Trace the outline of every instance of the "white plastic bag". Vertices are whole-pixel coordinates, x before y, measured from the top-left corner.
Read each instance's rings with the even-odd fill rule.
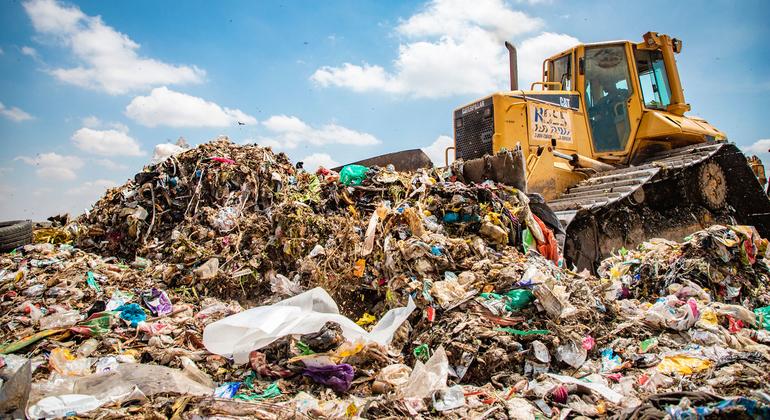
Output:
[[[429,360],[424,365],[421,361],[417,361],[408,382],[404,388],[403,394],[405,398],[424,398],[430,395],[436,390],[445,389],[449,371],[449,366],[447,357],[443,346],[440,346]]]
[[[688,330],[697,322],[700,317],[700,313],[697,306],[697,302],[693,298],[689,298],[686,302],[682,302],[675,296],[671,295],[660,299],[646,311],[644,321],[651,326],[661,328],[668,328],[673,330],[682,331]]]
[[[28,408],[27,413],[30,418],[53,418],[66,417],[87,412],[95,409],[101,406],[102,402],[90,395],[68,394],[70,395],[52,396],[44,398]]]
[[[256,307],[223,319],[206,326],[203,333],[203,343],[210,352],[225,356],[232,356],[236,364],[247,363],[250,352],[264,347],[283,336],[316,332],[327,322],[332,321],[338,323],[341,327],[345,338],[350,341],[360,339],[385,345],[389,344],[395,332],[416,307],[411,297],[407,306],[388,311],[374,327],[368,332],[351,320],[339,314],[338,306],[325,290],[318,287],[272,305]]]

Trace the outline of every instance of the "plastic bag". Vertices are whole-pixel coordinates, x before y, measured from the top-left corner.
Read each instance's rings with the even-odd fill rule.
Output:
[[[193,361],[187,357],[181,355],[180,359],[182,366],[184,374],[195,381],[209,387],[213,387],[216,385],[209,375],[199,369]]]
[[[568,340],[565,344],[560,345],[557,349],[557,360],[566,364],[576,369],[581,367],[585,362],[587,355],[587,349],[581,345],[583,343],[578,343],[572,340]]]
[[[73,376],[77,376],[86,375],[90,373],[91,360],[87,358],[79,358],[71,354],[69,350],[62,348],[56,348],[51,351],[49,359],[49,363],[52,369],[64,375]]]
[[[505,307],[509,310],[519,310],[524,308],[530,304],[534,299],[534,295],[530,290],[524,289],[514,289],[504,294],[511,299],[510,300]]]
[[[725,316],[730,316],[751,326],[755,326],[757,321],[756,316],[756,309],[754,312],[740,305],[727,304],[718,302],[715,302],[710,305],[718,315]]]
[[[536,360],[540,362],[545,364],[549,364],[551,360],[551,357],[549,352],[547,346],[540,341],[536,340],[531,343],[532,352]]]
[[[138,399],[142,399],[160,393],[169,393],[208,396],[212,394],[213,389],[192,379],[182,371],[163,366],[131,363],[118,365],[114,370],[101,374],[93,374],[88,376],[72,379],[52,389],[42,390],[44,396],[68,394],[85,394],[93,397],[105,404],[109,402],[121,402]]]
[[[453,278],[449,278],[448,280],[436,281],[431,288],[431,294],[435,296],[441,306],[445,308],[464,298],[467,292],[463,286],[458,281],[456,276]]]
[[[212,226],[217,229],[221,233],[226,233],[234,229],[238,222],[240,216],[240,212],[237,208],[231,207],[225,207],[220,209],[215,217],[213,217]]]
[[[688,375],[705,370],[711,367],[714,363],[710,360],[683,354],[665,356],[656,367],[656,370],[661,373],[666,374],[677,373],[681,375]]]
[[[128,304],[125,304],[115,309],[120,312],[120,318],[130,323],[131,327],[136,328],[139,322],[145,321],[147,316],[143,309],[136,303],[132,303]]]
[[[68,417],[87,412],[99,408],[102,404],[102,402],[90,395],[74,394],[68,394],[70,395],[51,396],[42,399],[28,408],[27,413],[30,418],[53,418]]]
[[[601,351],[601,372],[612,372],[619,368],[623,364],[622,360],[619,355],[614,354],[613,350],[610,348],[606,348]]]
[[[465,405],[465,399],[463,387],[460,385],[456,385],[444,390],[438,390],[432,395],[433,408],[439,411],[446,411],[459,408]]]
[[[569,376],[547,373],[548,376],[557,380],[563,383],[580,385],[589,389],[597,393],[607,400],[615,404],[617,404],[621,402],[624,396],[623,395],[600,383],[587,382]]]
[[[234,397],[240,388],[242,384],[241,382],[225,382],[214,389],[213,396],[219,398],[230,398]]]
[[[569,302],[566,295],[566,291],[562,289],[562,286],[556,286],[552,289],[546,285],[542,284],[534,286],[533,291],[534,295],[550,317],[554,319],[564,318],[572,315],[577,311]]]
[[[105,311],[114,311],[119,307],[129,302],[133,298],[133,294],[126,293],[119,291],[114,291],[110,299],[107,303],[105,307]]]
[[[55,328],[68,327],[73,325],[80,321],[82,317],[78,311],[70,310],[71,311],[58,312],[51,314],[40,319],[40,327],[42,330]]]
[[[756,322],[758,326],[766,330],[770,330],[770,306],[764,306],[766,307],[756,308],[754,311],[756,318]]]
[[[370,168],[360,165],[345,165],[340,172],[340,182],[347,186],[353,185],[354,186],[360,185],[365,178]]]
[[[312,378],[315,382],[329,386],[337,392],[345,392],[350,388],[354,375],[354,370],[352,366],[348,364],[342,363],[343,364],[319,366],[308,366],[303,370],[303,375]]]
[[[645,322],[652,326],[662,328],[667,328],[679,331],[683,331],[689,329],[698,321],[700,314],[696,302],[693,298],[689,298],[684,304],[679,304],[682,302],[673,295],[658,300],[645,314]]]
[[[395,364],[389,365],[381,369],[377,376],[378,380],[385,382],[395,387],[400,387],[408,383],[412,369],[407,365],[398,363],[400,364]]]
[[[404,388],[403,393],[404,397],[409,398],[424,398],[430,395],[434,391],[446,388],[446,384],[448,377],[449,369],[448,358],[442,345],[424,365],[421,361],[417,361],[407,383]]]
[[[169,314],[173,311],[173,306],[166,292],[153,287],[150,291],[142,296],[143,300],[145,304],[155,316],[163,316]]]
[[[407,306],[393,309],[387,312],[373,328],[368,332],[351,320],[341,315],[335,302],[323,288],[315,288],[272,305],[256,307],[207,325],[203,333],[203,343],[210,352],[221,355],[232,356],[238,365],[248,362],[250,352],[266,346],[279,338],[293,334],[306,334],[319,331],[326,322],[333,321],[341,326],[344,337],[351,342],[360,339],[385,345],[389,344],[395,332],[416,307],[411,297]]]
[[[272,292],[280,296],[293,296],[301,293],[302,289],[300,285],[295,281],[290,280],[286,277],[280,274],[276,274],[274,271],[270,271],[267,276],[270,282]]]

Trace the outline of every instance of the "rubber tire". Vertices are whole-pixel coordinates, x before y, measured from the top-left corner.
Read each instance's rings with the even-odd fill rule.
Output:
[[[0,252],[4,252],[9,251],[32,242],[32,225],[31,221],[27,220],[25,221],[12,221],[0,222]]]

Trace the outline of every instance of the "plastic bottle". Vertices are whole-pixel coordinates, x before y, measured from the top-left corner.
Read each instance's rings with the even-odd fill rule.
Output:
[[[66,327],[74,325],[82,318],[79,312],[71,309],[71,311],[59,312],[51,314],[39,320],[41,329],[48,329]]]
[[[82,343],[78,349],[77,352],[78,355],[84,357],[88,357],[97,349],[99,345],[99,341],[93,338],[90,338]]]
[[[23,292],[22,293],[27,296],[34,297],[41,296],[43,293],[45,289],[45,285],[41,284],[35,284],[29,287]]]

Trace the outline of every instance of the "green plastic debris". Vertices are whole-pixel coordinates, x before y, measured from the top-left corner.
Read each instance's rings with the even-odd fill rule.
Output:
[[[365,166],[359,165],[345,165],[340,172],[340,182],[347,186],[354,185],[352,186],[360,185],[365,178],[369,168]]]
[[[296,345],[299,350],[301,351],[301,355],[308,355],[315,354],[315,351],[314,351],[305,343],[301,341],[297,341]]]
[[[256,372],[252,370],[246,378],[244,378],[243,383],[248,389],[254,389],[254,381],[256,378]]]
[[[757,308],[753,311],[756,315],[757,319],[757,324],[766,330],[770,330],[770,306],[764,306],[766,307]]]
[[[530,290],[526,289],[515,289],[511,290],[505,294],[511,301],[506,304],[506,309],[511,310],[518,310],[523,308],[529,305],[534,299],[534,295]]]
[[[550,330],[529,330],[525,331],[512,328],[508,327],[503,327],[501,328],[497,328],[496,331],[508,332],[508,333],[521,336],[536,335],[546,335],[551,333]]]
[[[533,236],[528,228],[525,228],[522,233],[522,245],[524,253],[526,254],[530,248],[535,248],[536,246],[536,242]]]
[[[428,360],[430,356],[429,354],[430,352],[429,348],[427,344],[423,344],[421,345],[416,347],[413,351],[413,353],[416,359],[423,361],[427,361]]]
[[[87,282],[88,286],[95,290],[97,293],[101,293],[101,289],[99,285],[96,280],[94,273],[88,270],[87,275]]]
[[[645,340],[640,343],[640,348],[641,352],[646,353],[650,348],[654,347],[657,343],[657,339],[654,338],[650,338]]]
[[[514,289],[502,295],[495,293],[481,293],[481,297],[485,299],[503,300],[505,303],[505,309],[508,311],[516,311],[524,308],[530,304],[534,299],[533,293],[527,289]]]
[[[236,394],[232,399],[248,401],[268,399],[276,397],[282,394],[278,386],[277,382],[272,382],[262,393],[256,394]]]

